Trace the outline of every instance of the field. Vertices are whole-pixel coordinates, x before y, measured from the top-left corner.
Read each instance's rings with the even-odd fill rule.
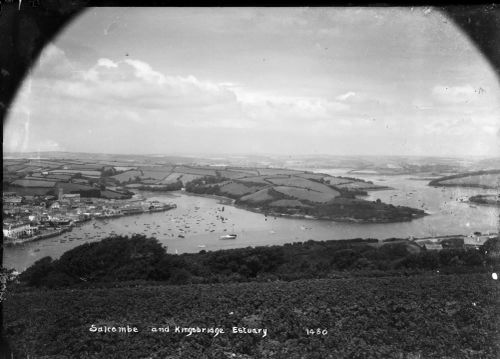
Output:
[[[4,172],[8,171],[11,172],[15,172],[22,169],[26,167],[26,165],[25,164],[21,164],[13,163],[11,164],[7,163],[9,164],[4,164],[3,169],[4,167]]]
[[[395,277],[300,280],[292,282],[281,282],[170,286],[142,286],[100,289],[33,290],[22,292],[9,292],[4,304],[4,320],[5,334],[19,357],[70,358],[165,358],[175,359],[222,358],[338,359],[347,358],[467,358],[496,359],[500,350],[500,286],[486,274],[442,275],[427,274],[408,277]],[[92,324],[99,326],[136,326],[139,333],[93,333],[88,330]],[[219,327],[226,331],[219,335],[196,333],[190,335],[173,333],[175,326],[200,328]],[[266,329],[268,334],[232,334],[233,326]],[[168,327],[171,333],[152,333],[151,327]],[[307,334],[305,329],[312,329],[315,334]]]
[[[16,171],[19,173],[25,173],[38,171],[42,170],[42,168],[38,166],[27,166],[20,169]]]
[[[295,198],[299,200],[303,200],[311,202],[321,203],[325,203],[332,200],[338,196],[340,192],[331,189],[327,192],[318,192],[313,190],[302,188],[297,187],[281,186],[272,187],[273,189],[289,197]]]
[[[75,174],[80,173],[84,176],[91,177],[99,177],[101,176],[101,172],[100,171],[86,170],[53,170],[48,173],[55,174]]]
[[[141,172],[136,170],[132,170],[116,175],[112,176],[111,178],[115,179],[120,182],[123,183],[123,182],[127,182],[130,180],[136,180],[134,179],[138,176],[141,176]]]
[[[56,182],[54,181],[37,180],[25,179],[20,179],[12,182],[12,185],[23,187],[38,187],[51,188],[55,186]]]
[[[259,173],[257,169],[250,168],[246,167],[228,167],[227,170],[234,171],[238,172],[245,173],[249,176],[259,176]]]
[[[269,203],[271,204],[268,205],[271,207],[285,207],[289,208],[302,207],[309,207],[309,206],[304,204],[297,200],[283,199]]]
[[[317,182],[302,178],[298,177],[283,177],[269,178],[268,176],[267,181],[279,186],[285,186],[298,187],[324,193],[328,195],[334,193],[339,196],[339,193],[326,185]]]
[[[215,176],[216,174],[216,168],[212,169],[204,168],[181,166],[176,166],[175,169],[176,172],[184,173],[193,174],[204,176]]]
[[[269,182],[265,176],[250,176],[248,177],[240,178],[236,181],[243,182],[254,183],[258,183],[266,185],[270,185],[272,183],[270,182]]]
[[[87,170],[100,171],[104,166],[101,164],[97,163],[95,164],[75,164],[64,166],[68,168],[66,169],[73,170]]]
[[[40,173],[36,173],[31,176],[33,177],[25,177],[25,179],[28,179],[36,177],[38,179],[50,180],[57,181],[69,181],[72,177],[74,175],[66,174],[58,174],[44,175]]]
[[[272,176],[285,174],[283,175],[293,175],[301,173],[303,173],[303,171],[292,170],[288,169],[276,168],[256,168],[259,173],[259,175]]]
[[[20,187],[8,186],[6,191],[16,192],[18,195],[23,196],[43,196],[47,195],[50,191],[52,191],[53,187]]]
[[[178,181],[182,175],[183,174],[178,172],[175,172],[171,173],[159,182],[161,184],[167,184],[174,183]]]
[[[230,197],[240,197],[257,191],[261,188],[259,187],[251,186],[247,186],[241,183],[231,182],[228,183],[220,187],[220,192]]]
[[[311,179],[318,181],[320,181],[325,178],[328,178],[329,176],[324,174],[318,173],[297,173],[299,174],[295,174],[295,176],[304,178]]]
[[[238,179],[240,178],[249,176],[249,174],[247,173],[229,170],[218,170],[218,171],[221,175],[223,177],[231,179]]]
[[[141,178],[142,180],[146,179],[150,179],[154,180],[159,181],[165,178],[171,174],[171,170],[157,170],[159,171],[146,170],[142,169],[141,171],[142,173]]]
[[[260,190],[252,194],[246,195],[240,198],[240,202],[241,201],[249,203],[260,203],[268,201],[273,200],[273,197],[268,193],[268,189],[266,188],[261,190]]]
[[[36,160],[32,160],[28,162],[27,163],[27,164],[35,166],[37,166],[45,168],[56,168],[61,167],[64,165],[64,161],[58,162],[59,161],[55,161],[39,160],[41,161]]]
[[[28,181],[32,182],[37,183],[40,181],[58,182],[58,178],[50,177],[48,177],[50,178],[42,176],[41,177],[35,176],[27,176],[22,179],[24,181]],[[66,179],[68,178],[63,178]]]
[[[93,189],[95,187],[92,187],[87,184],[72,183],[68,183],[58,182],[58,187],[64,188],[63,189],[64,193],[69,193],[74,191],[89,190]]]

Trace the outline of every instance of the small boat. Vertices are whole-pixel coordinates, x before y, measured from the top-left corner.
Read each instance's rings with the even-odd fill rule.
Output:
[[[226,234],[228,235],[224,235],[219,238],[222,240],[230,240],[238,238],[236,234]]]
[[[200,248],[204,248],[207,246],[205,245],[199,245],[196,247]]]

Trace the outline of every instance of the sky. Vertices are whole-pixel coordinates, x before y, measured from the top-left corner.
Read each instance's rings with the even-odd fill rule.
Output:
[[[324,154],[343,155],[500,156],[500,87],[493,71],[477,49],[445,16],[433,8],[406,8],[90,8],[62,31],[44,50],[19,91],[11,107],[4,127],[3,152],[67,151],[136,154],[259,154],[298,155]]]

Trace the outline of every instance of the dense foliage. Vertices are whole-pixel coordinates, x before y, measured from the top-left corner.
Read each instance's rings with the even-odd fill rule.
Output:
[[[405,277],[328,279],[285,282],[171,286],[146,286],[100,289],[72,289],[52,291],[35,290],[9,293],[5,304],[5,333],[16,353],[13,358],[168,358],[172,359],[227,358],[333,359],[352,358],[473,358],[490,359],[497,358],[500,351],[500,285],[485,274],[441,275],[434,274]],[[172,331],[176,325],[184,327],[222,327],[226,332],[215,337],[211,334],[152,333],[150,327],[170,327]],[[139,333],[93,333],[88,330],[92,324],[99,326],[136,326]],[[233,326],[268,329],[267,336],[230,333]],[[327,330],[325,335],[307,335],[306,328]]]
[[[182,181],[178,180],[175,182],[160,185],[156,184],[152,185],[142,185],[135,187],[135,189],[155,192],[174,191],[181,190],[183,186],[183,185]]]
[[[469,201],[474,203],[491,205],[495,205],[500,206],[500,194],[498,195],[477,195],[469,197]]]
[[[372,219],[378,222],[385,222],[410,220],[417,216],[421,216],[426,213],[422,210],[416,209],[404,206],[396,206],[384,203],[379,200],[375,201],[369,201],[358,199],[337,198],[330,203],[316,206],[310,209],[306,209],[306,213],[319,217],[340,217],[353,218],[361,220],[368,220]]]
[[[222,177],[217,172],[217,176],[205,176],[191,181],[187,183],[185,187],[186,191],[197,194],[220,195],[220,188],[219,184],[229,179]]]
[[[356,271],[364,275],[375,276],[391,274],[402,275],[430,270],[439,270],[445,273],[466,272],[482,272],[500,269],[500,258],[491,254],[499,252],[498,238],[489,240],[482,250],[466,250],[460,247],[451,247],[438,252],[424,250],[410,241],[388,242],[380,246],[377,239],[356,239],[341,241],[310,241],[276,246],[234,249],[178,255],[168,254],[157,240],[140,235],[129,237],[112,237],[99,242],[86,243],[63,254],[59,260],[53,260],[49,257],[42,258],[20,275],[20,281],[30,286],[55,288],[77,285],[81,286],[96,283],[137,280],[166,282],[172,284],[288,280],[330,277],[344,271]]]

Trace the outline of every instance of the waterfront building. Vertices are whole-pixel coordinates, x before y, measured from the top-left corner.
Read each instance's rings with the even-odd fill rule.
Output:
[[[3,197],[3,203],[12,204],[21,204],[23,198],[19,196],[6,196],[8,197]]]
[[[16,238],[25,237],[29,237],[34,235],[34,233],[38,231],[38,226],[33,226],[29,223],[3,223],[3,233],[4,237]]]

